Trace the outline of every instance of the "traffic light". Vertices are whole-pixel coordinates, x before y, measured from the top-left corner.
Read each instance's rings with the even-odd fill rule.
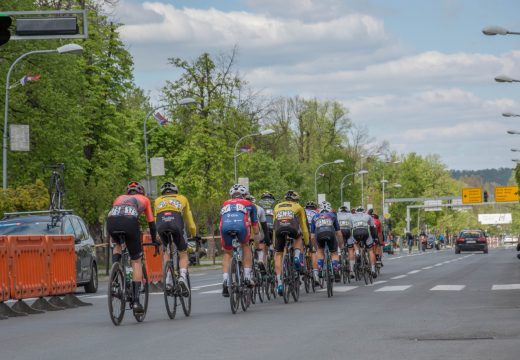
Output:
[[[488,192],[485,190],[483,193],[484,202],[488,202]]]
[[[2,45],[8,42],[11,36],[9,29],[12,23],[12,20],[10,16],[0,13],[0,45]]]

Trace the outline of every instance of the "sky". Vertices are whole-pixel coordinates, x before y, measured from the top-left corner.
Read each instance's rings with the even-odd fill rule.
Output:
[[[497,83],[492,79],[501,73],[520,80],[520,35],[484,36],[481,31],[485,26],[498,25],[512,31],[520,31],[520,0],[214,0],[159,0],[153,1],[121,0],[111,16],[123,25],[119,31],[134,58],[136,83],[149,93],[154,102],[160,102],[160,91],[166,80],[174,81],[180,74],[167,62],[169,57],[194,59],[203,52],[214,54],[229,53],[234,46],[239,46],[237,69],[253,88],[265,96],[295,96],[340,101],[349,111],[349,118],[355,123],[365,127],[377,141],[388,141],[392,150],[399,153],[438,154],[449,169],[479,169],[515,166],[511,159],[519,157],[509,150],[520,146],[520,136],[506,134],[507,129],[520,130],[520,118],[501,116],[503,112],[520,113],[520,83]]]

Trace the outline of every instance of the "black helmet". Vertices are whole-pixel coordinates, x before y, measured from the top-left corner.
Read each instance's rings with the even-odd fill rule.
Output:
[[[138,182],[132,181],[134,182],[130,182],[127,186],[127,193],[129,194],[133,191],[143,195],[145,195],[145,190],[143,186]]]
[[[347,206],[342,206],[339,208],[339,212],[347,212],[348,214],[349,210]]]
[[[367,213],[368,215],[372,215],[373,213],[373,208],[372,208],[368,210]]]
[[[274,195],[269,192],[264,192],[261,196],[260,198],[262,199],[269,198],[273,200],[276,200],[274,196]]]
[[[300,197],[298,193],[296,191],[292,190],[288,190],[285,195],[285,199],[291,201],[298,202]]]
[[[364,211],[365,211],[363,207],[359,206],[356,210],[356,212],[360,213],[364,213]]]
[[[314,209],[318,208],[317,207],[316,203],[313,201],[308,201],[305,206],[305,208]]]
[[[161,194],[165,194],[165,192],[169,192],[177,194],[178,193],[178,189],[176,185],[170,182],[166,182],[160,187]]]

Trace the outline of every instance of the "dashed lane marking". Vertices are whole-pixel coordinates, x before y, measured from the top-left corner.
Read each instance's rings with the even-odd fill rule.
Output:
[[[492,290],[520,290],[520,284],[497,284],[492,286]]]
[[[415,274],[420,272],[422,270],[413,270],[411,271],[410,271],[406,274]]]
[[[465,287],[465,285],[438,285],[430,289],[430,291],[460,291],[464,289]]]
[[[428,267],[423,267],[422,270],[428,270],[433,268],[433,266],[426,266]]]
[[[397,275],[399,276],[395,276],[390,279],[396,280],[397,279],[401,279],[407,277],[407,275]]]
[[[374,291],[376,292],[393,292],[404,291],[410,288],[413,285],[404,285],[400,286],[384,286]]]
[[[200,294],[217,294],[222,292],[222,290],[210,290],[208,291],[200,292]]]

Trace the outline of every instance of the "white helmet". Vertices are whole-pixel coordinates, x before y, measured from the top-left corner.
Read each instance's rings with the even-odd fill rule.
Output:
[[[238,197],[242,197],[242,198],[247,194],[247,190],[246,187],[240,184],[234,184],[229,191],[230,196],[234,198]]]
[[[331,212],[332,211],[332,207],[330,203],[327,201],[322,201],[320,204],[319,208],[323,211]]]

